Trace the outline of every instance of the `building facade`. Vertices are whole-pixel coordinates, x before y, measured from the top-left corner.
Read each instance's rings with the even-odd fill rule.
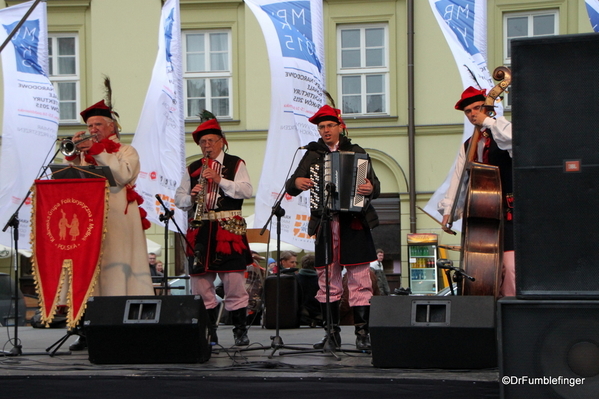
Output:
[[[388,273],[407,274],[406,234],[411,233],[438,233],[441,244],[460,245],[460,237],[446,236],[430,217],[415,211],[415,206],[424,207],[432,194],[444,180],[456,156],[463,130],[463,115],[452,108],[463,89],[456,64],[427,0],[323,0],[326,86],[341,108],[352,139],[369,151],[384,194],[375,204],[383,222],[375,236],[377,246],[383,247],[391,260],[385,265]],[[61,121],[58,135],[65,138],[84,128],[78,112],[103,98],[103,75],[112,79],[114,106],[121,116],[123,142],[130,142],[137,126],[156,56],[161,0],[47,0],[51,75],[60,99]],[[217,115],[229,142],[232,153],[245,159],[255,190],[261,176],[269,124],[271,82],[265,40],[255,17],[243,0],[180,0],[186,113],[185,132],[191,133],[199,123],[197,111],[207,107]],[[510,40],[519,37],[592,32],[583,0],[488,0],[488,68],[510,64]],[[186,133],[187,164],[199,158],[200,150]],[[154,225],[148,232],[148,238],[163,244],[163,230]],[[245,202],[244,216],[252,215],[254,203],[252,199]],[[505,97],[506,117],[510,118],[509,94]],[[414,87],[413,106],[411,110],[408,88]],[[174,250],[176,240],[171,235],[167,245]],[[8,269],[8,260],[1,259],[0,270]],[[409,126],[414,126],[414,135],[410,140]],[[6,7],[21,1],[5,1]],[[176,263],[173,255],[169,263]]]

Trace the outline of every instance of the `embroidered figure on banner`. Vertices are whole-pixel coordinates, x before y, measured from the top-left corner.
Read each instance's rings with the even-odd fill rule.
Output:
[[[79,221],[77,215],[78,214],[73,214],[73,219],[70,225],[70,230],[69,234],[71,235],[71,241],[75,241],[79,235],[80,234],[79,229]]]
[[[69,226],[68,220],[66,216],[66,213],[61,209],[62,216],[59,222],[59,236],[60,240],[66,240],[67,228],[71,226]]]

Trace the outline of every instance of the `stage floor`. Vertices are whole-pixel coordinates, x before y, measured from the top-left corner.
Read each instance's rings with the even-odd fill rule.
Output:
[[[62,397],[72,397],[68,393],[82,393],[74,389],[81,383],[87,393],[92,390],[112,399],[124,398],[133,399],[140,396],[131,396],[130,389],[149,397],[187,397],[184,390],[175,395],[176,390],[186,389],[203,393],[199,397],[236,397],[235,392],[243,393],[240,397],[270,397],[263,393],[276,387],[278,394],[271,397],[284,398],[286,390],[290,399],[314,393],[326,391],[329,398],[365,393],[376,393],[378,398],[389,397],[464,398],[499,398],[498,369],[458,370],[380,368],[372,367],[372,354],[337,351],[334,357],[330,352],[304,353],[283,347],[272,349],[273,342],[277,342],[275,330],[252,326],[249,331],[250,351],[241,351],[233,345],[232,325],[220,325],[218,334],[221,346],[215,347],[210,360],[204,363],[184,364],[91,364],[86,351],[69,352],[68,347],[77,337],[72,335],[52,357],[45,350],[66,335],[66,329],[21,327],[16,330],[21,348],[21,355],[0,357],[0,378],[4,394],[10,392],[12,397],[39,397],[40,392],[34,389],[37,384],[41,390],[53,388],[51,398],[60,390]],[[308,350],[323,336],[323,328],[310,328],[306,326],[298,329],[280,329],[278,336],[283,344]],[[5,352],[13,349],[14,327],[1,327],[0,339]],[[355,350],[353,326],[342,326],[342,349]],[[169,396],[161,390],[165,385],[169,386]],[[203,381],[200,387],[197,381]]]

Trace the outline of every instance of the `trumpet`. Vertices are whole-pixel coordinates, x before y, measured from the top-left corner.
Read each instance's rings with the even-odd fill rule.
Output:
[[[95,138],[98,134],[94,134],[83,138],[83,139],[76,141],[72,139],[67,138],[62,140],[60,144],[60,151],[63,155],[67,156],[71,156],[79,153],[80,152],[77,148],[77,144],[87,140]]]

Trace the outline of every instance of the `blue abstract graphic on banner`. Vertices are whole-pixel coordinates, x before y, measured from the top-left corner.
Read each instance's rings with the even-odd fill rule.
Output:
[[[42,69],[38,62],[38,54],[39,34],[40,30],[39,23],[39,19],[25,22],[11,40],[14,45],[17,71],[21,72],[41,75],[45,75]],[[9,35],[17,24],[17,22],[12,24],[3,26]]]
[[[273,21],[279,40],[283,57],[291,57],[305,60],[315,65],[321,72],[321,64],[317,57],[315,48],[312,38],[312,26],[310,6],[310,2],[306,1],[293,1],[291,2],[277,3],[266,5],[261,7]]]
[[[435,5],[439,13],[450,28],[452,30],[463,47],[471,56],[480,52],[474,44],[474,23],[475,19],[474,0],[439,0]]]
[[[172,34],[172,30],[174,22],[174,9],[172,9],[169,15],[166,19],[164,25],[165,46],[166,60],[170,66],[172,54],[171,49]]]
[[[592,27],[594,32],[599,32],[599,14],[597,10],[595,9],[587,2],[586,7],[590,21]]]

